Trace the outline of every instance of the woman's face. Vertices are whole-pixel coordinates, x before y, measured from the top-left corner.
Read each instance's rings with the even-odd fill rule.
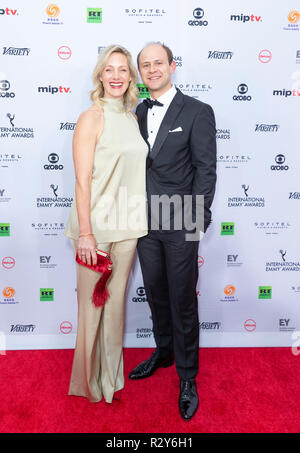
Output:
[[[125,55],[118,52],[113,52],[110,56],[100,76],[100,80],[102,81],[104,89],[104,97],[113,98],[122,98],[128,87],[131,80],[131,77],[127,59]]]

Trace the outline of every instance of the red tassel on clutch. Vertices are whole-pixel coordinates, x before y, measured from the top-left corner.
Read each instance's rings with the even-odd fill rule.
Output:
[[[109,293],[106,287],[107,281],[111,274],[112,270],[112,264],[111,256],[106,252],[96,249],[97,257],[97,265],[89,265],[80,259],[77,251],[76,256],[76,262],[93,270],[102,274],[95,286],[92,298],[93,303],[96,307],[103,306],[109,297]]]

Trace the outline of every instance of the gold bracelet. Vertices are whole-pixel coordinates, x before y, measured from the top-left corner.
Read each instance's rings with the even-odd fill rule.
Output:
[[[93,235],[93,233],[89,233],[87,234],[80,234],[79,237],[80,239],[80,237],[84,237],[88,236]]]

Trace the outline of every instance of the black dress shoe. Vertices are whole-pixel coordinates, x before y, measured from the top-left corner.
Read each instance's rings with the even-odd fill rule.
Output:
[[[171,366],[174,362],[173,356],[165,358],[160,358],[156,349],[152,354],[150,358],[138,365],[134,370],[130,372],[129,377],[131,379],[141,379],[149,377],[155,372],[158,368],[163,367],[165,368]]]
[[[197,391],[196,386],[194,379],[188,380],[180,380],[180,385],[179,406],[179,410],[181,415],[184,420],[190,420],[196,412],[199,404]]]

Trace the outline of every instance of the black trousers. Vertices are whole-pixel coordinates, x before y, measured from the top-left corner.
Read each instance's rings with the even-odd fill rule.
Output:
[[[180,379],[191,379],[195,377],[198,371],[199,337],[198,303],[196,292],[196,286],[198,278],[198,241],[189,242],[185,240],[184,235],[178,235],[178,232],[169,232],[150,231],[148,235],[139,239],[137,248],[147,297],[152,315],[154,336],[160,357],[164,358],[174,353],[176,368]]]

